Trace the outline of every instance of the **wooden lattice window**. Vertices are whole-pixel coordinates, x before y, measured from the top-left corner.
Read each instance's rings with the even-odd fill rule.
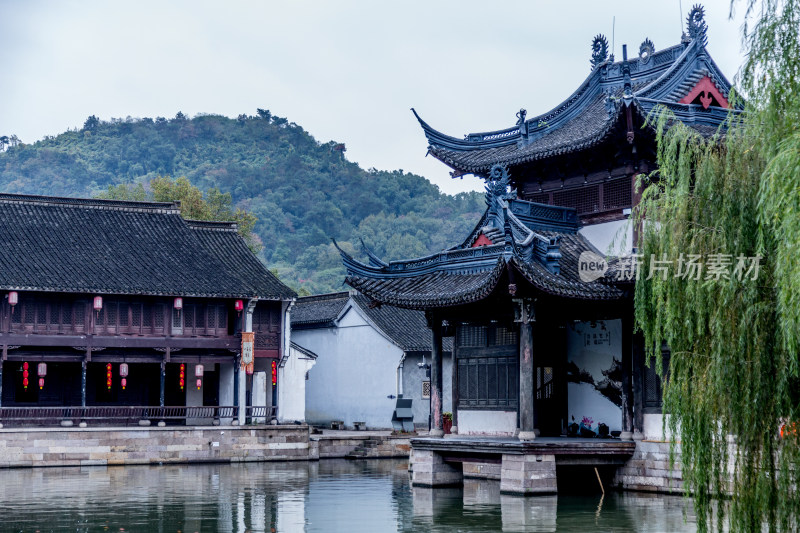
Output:
[[[586,186],[579,188],[553,192],[553,205],[574,208],[579,214],[592,213],[600,210],[599,195],[599,187],[596,185],[592,186]]]
[[[603,196],[604,209],[619,209],[631,207],[632,203],[631,178],[625,177],[617,179],[604,183]]]
[[[482,347],[487,345],[487,329],[485,326],[465,325],[458,326],[458,345],[464,347]]]
[[[429,381],[423,381],[422,384],[422,391],[421,395],[422,399],[430,399],[431,393],[431,382]]]
[[[518,402],[518,388],[517,357],[470,357],[458,359],[458,404],[461,409],[486,409],[505,410],[516,409]]]

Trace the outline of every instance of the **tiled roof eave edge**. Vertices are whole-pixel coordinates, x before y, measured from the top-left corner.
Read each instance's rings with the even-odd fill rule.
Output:
[[[145,291],[121,291],[112,289],[84,288],[41,287],[6,285],[0,285],[0,291],[12,291],[46,293],[55,293],[99,295],[140,296],[165,297],[212,298],[243,299],[255,299],[267,301],[293,301],[296,297],[279,295],[261,295],[250,293],[246,294],[240,293],[228,293],[218,294],[189,292]]]

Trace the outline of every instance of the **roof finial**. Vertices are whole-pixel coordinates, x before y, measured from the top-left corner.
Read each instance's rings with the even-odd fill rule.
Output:
[[[519,112],[516,114],[517,120],[518,118],[516,125],[520,125],[524,123],[525,121],[527,111],[523,108],[521,108]]]
[[[606,37],[599,33],[592,41],[592,56],[590,62],[592,69],[605,62],[608,57],[608,45]]]
[[[689,37],[693,40],[699,40],[704,47],[707,43],[707,34],[708,26],[704,19],[704,9],[702,5],[696,4],[689,13],[687,20],[687,28]]]
[[[647,37],[641,44],[639,50],[639,60],[642,65],[646,65],[650,60],[655,52],[654,43]]]
[[[499,198],[507,200],[516,198],[516,189],[511,188],[510,182],[510,178],[507,167],[504,165],[496,164],[491,167],[485,188],[486,194],[486,203],[492,207],[494,198]]]
[[[632,83],[630,73],[630,66],[628,62],[627,51],[627,45],[623,43],[622,47],[623,55],[623,62],[622,66],[624,86],[624,96],[630,96],[632,93]]]

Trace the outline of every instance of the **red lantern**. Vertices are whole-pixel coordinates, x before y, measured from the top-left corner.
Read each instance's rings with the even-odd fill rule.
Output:
[[[93,302],[93,306],[94,310],[98,312],[102,310],[103,306],[103,300],[102,296],[95,296]]]
[[[237,312],[241,312],[242,311],[244,307],[243,304],[243,300],[236,300],[235,303],[235,309]]]
[[[121,386],[124,391],[126,388],[127,383],[127,379],[126,378],[122,378],[121,381]]]
[[[180,389],[184,391],[185,381],[185,364],[181,363],[180,366],[179,379]]]
[[[251,360],[251,362],[245,366],[245,371],[247,375],[252,375],[254,372],[254,364]]]
[[[113,375],[112,370],[112,365],[111,363],[107,363],[106,368],[106,382],[107,388],[110,392],[112,385],[112,379]]]
[[[43,389],[44,382],[44,378],[39,377],[39,388],[42,389]]]
[[[10,291],[8,294],[8,301],[10,306],[12,307],[12,311],[13,311],[13,307],[18,303],[18,293],[15,291]]]
[[[196,381],[197,390],[200,390],[202,385],[202,379],[199,379],[199,377]]]
[[[274,387],[277,383],[277,365],[276,361],[273,360],[271,364],[272,376],[272,384]]]
[[[23,381],[22,381],[24,389],[27,390],[29,383],[29,363],[27,362],[23,362]]]
[[[174,300],[174,309],[179,310],[181,310],[183,306],[183,302],[182,297],[175,297]]]

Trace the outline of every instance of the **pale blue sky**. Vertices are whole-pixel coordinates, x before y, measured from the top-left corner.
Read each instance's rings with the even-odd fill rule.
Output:
[[[678,43],[691,2],[677,0],[643,1],[481,1],[469,0],[381,2],[364,0],[255,2],[233,1],[76,1],[0,0],[0,81],[0,135],[17,134],[25,143],[80,126],[91,113],[105,120],[115,117],[172,117],[177,113],[253,114],[260,106],[301,125],[320,141],[336,140],[347,144],[347,157],[366,168],[403,169],[425,175],[447,192],[482,188],[474,177],[452,181],[445,166],[425,155],[427,143],[409,108],[413,107],[434,127],[454,136],[511,126],[520,107],[527,108],[529,116],[545,112],[570,95],[589,72],[590,42],[598,32],[612,40],[612,17],[616,16],[614,53],[619,60],[623,42],[634,57],[646,36],[660,49]],[[731,80],[742,63],[740,40],[741,17],[728,21],[728,0],[705,1],[709,30],[708,51]]]

